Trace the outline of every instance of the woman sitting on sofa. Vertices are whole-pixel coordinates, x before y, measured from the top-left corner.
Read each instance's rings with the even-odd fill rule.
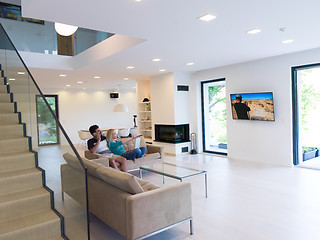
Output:
[[[136,148],[132,150],[126,151],[124,147],[123,146],[123,142],[128,142],[138,137],[127,138],[123,138],[120,140],[118,140],[118,136],[115,130],[116,129],[109,129],[107,133],[107,140],[109,149],[110,149],[113,154],[119,155],[127,159],[128,160],[132,160],[136,158],[141,158],[146,152],[146,147],[142,147]]]
[[[102,135],[101,129],[96,125],[92,125],[89,129],[90,133],[92,134],[93,138],[89,139],[87,143],[88,144],[88,148],[91,153],[106,154],[107,157],[109,157],[109,165],[114,168],[118,170],[119,170],[116,164],[117,161],[120,165],[120,167],[121,171],[126,172],[127,170],[126,164],[126,160],[124,157],[114,154],[110,157],[108,155],[112,152],[108,149],[107,144],[106,137]]]

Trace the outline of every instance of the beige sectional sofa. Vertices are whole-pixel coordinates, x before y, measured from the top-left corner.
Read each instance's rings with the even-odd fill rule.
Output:
[[[144,138],[140,136],[140,147],[146,147],[147,151],[146,150],[146,154],[144,157],[133,160],[128,160],[127,163],[127,167],[128,171],[133,170],[139,169],[140,166],[145,164],[152,163],[161,162],[164,157],[164,147],[151,144],[146,144]],[[105,158],[105,156],[100,154],[94,153],[89,152],[88,150],[84,152],[85,158],[92,160],[94,159]],[[130,150],[134,149],[135,145],[135,140],[131,140],[133,141],[123,143],[125,150]]]
[[[190,221],[190,234],[192,234],[191,195],[191,188],[190,183],[178,183],[173,186],[158,187],[150,182],[138,178],[130,174],[118,171],[107,166],[109,161],[106,159],[91,160],[83,159],[88,175],[88,192],[89,210],[108,225],[128,240],[138,239],[142,239],[183,222]],[[77,178],[83,178],[83,169],[75,156],[66,153],[64,156],[67,164],[61,165],[61,172],[62,192],[67,194],[79,202],[83,204],[83,200],[79,199],[80,194],[73,190],[69,191],[72,187],[72,181],[77,181]]]

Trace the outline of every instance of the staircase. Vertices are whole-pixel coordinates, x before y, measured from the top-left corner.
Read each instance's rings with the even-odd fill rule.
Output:
[[[21,122],[21,118],[17,112],[16,104],[12,102],[3,78],[0,76],[0,173],[0,240],[26,240],[67,239],[61,237],[61,220],[55,212],[51,208],[51,198],[50,194],[43,186],[43,180],[42,171],[36,167],[36,157],[35,153],[30,151],[31,140],[26,136],[26,131],[24,126]]]

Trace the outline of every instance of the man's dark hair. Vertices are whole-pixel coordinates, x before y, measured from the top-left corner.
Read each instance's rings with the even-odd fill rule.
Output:
[[[94,134],[96,130],[97,129],[100,127],[98,125],[92,125],[91,127],[90,125],[89,131],[93,136],[93,132]]]

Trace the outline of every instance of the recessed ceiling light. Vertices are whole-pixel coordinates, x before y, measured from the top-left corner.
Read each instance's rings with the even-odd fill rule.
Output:
[[[70,87],[72,85],[65,85],[66,87]]]
[[[187,63],[185,64],[189,66],[194,65],[194,63],[192,62]]]
[[[287,43],[291,43],[295,40],[289,39],[287,40],[282,41],[282,43],[287,44]]]
[[[130,69],[134,69],[136,67],[132,66],[128,66],[125,68]]]
[[[100,79],[102,77],[98,76],[94,76],[95,79]]]
[[[155,58],[151,60],[154,62],[158,62],[162,60],[159,58]]]
[[[24,72],[18,72],[19,75],[24,75],[26,73]]]
[[[217,17],[210,14],[206,14],[198,18],[199,20],[206,21],[210,21],[216,18]]]
[[[129,80],[129,78],[123,78],[123,80]]]
[[[137,2],[141,2],[143,0],[134,0]]]
[[[76,82],[80,84],[84,82],[81,81]]]
[[[158,71],[162,72],[166,71],[166,69],[161,69]]]
[[[249,34],[256,34],[261,32],[261,30],[256,28],[257,29],[253,29],[246,32]]]
[[[17,79],[11,78],[10,78],[7,80],[14,81]]]
[[[66,77],[66,75],[65,74],[61,74],[58,76],[62,77]]]

